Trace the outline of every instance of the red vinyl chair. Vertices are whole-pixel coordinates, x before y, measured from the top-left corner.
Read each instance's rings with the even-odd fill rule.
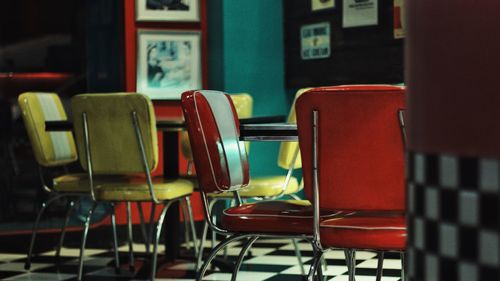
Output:
[[[346,250],[350,281],[354,281],[355,271],[355,249],[375,250],[380,252],[389,251],[404,252],[406,240],[405,206],[404,151],[404,129],[402,119],[402,110],[405,105],[404,88],[391,86],[346,86],[317,88],[309,91],[300,97],[296,104],[300,148],[303,161],[303,170],[306,196],[311,199],[314,209],[313,237],[314,257],[307,280],[312,280],[319,266],[319,261],[324,252],[331,248],[342,248]],[[353,212],[353,215],[320,220],[320,210]],[[376,280],[381,278],[383,254],[380,254]],[[404,257],[401,253],[403,267],[402,276],[404,281]]]
[[[212,249],[199,272],[198,280],[201,280],[210,263],[217,253],[231,242],[240,240],[247,239],[240,253],[234,268],[232,280],[236,279],[237,273],[246,253],[253,243],[260,237],[302,238],[312,242],[312,206],[307,200],[271,201],[263,201],[247,204],[242,204],[238,191],[249,184],[249,172],[246,148],[239,140],[239,121],[233,104],[229,96],[223,92],[202,90],[199,91],[190,91],[183,93],[181,102],[192,150],[206,219],[210,227],[217,233],[229,236]],[[208,202],[208,193],[221,193],[223,192],[233,192],[237,206],[229,208],[223,211],[221,222],[222,228],[213,223]],[[335,212],[321,214],[325,217],[336,216]]]

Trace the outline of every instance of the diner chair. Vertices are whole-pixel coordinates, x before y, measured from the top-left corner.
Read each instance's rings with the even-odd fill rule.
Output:
[[[251,95],[247,93],[235,93],[230,95],[239,118],[249,118],[252,116],[253,108],[253,99]],[[192,177],[193,171],[193,157],[188,135],[186,131],[181,131],[181,150],[182,154],[188,163],[187,170],[187,175]],[[199,248],[197,248],[195,232],[193,235],[193,246],[195,250],[196,262],[195,268],[197,269],[203,254],[203,242],[205,241],[207,234],[208,226],[205,222]],[[212,210],[217,202],[222,201],[229,200],[232,198],[222,197],[217,198],[212,196],[210,199],[210,209]],[[215,233],[212,231],[212,248],[215,244]],[[189,237],[186,236],[186,244],[189,245]],[[189,221],[192,225],[191,228],[194,228],[194,221]],[[213,218],[215,222],[217,217],[214,213]],[[249,147],[248,141],[246,144],[247,150]],[[188,210],[185,209],[184,213],[186,214]],[[188,232],[184,233],[188,235]]]
[[[349,280],[354,281],[355,275],[355,249],[378,251],[379,257],[376,280],[381,280],[383,253],[387,251],[401,252],[402,268],[402,280],[404,280],[404,254],[407,230],[405,220],[404,129],[400,111],[405,107],[404,88],[391,86],[346,86],[317,88],[306,93],[297,100],[296,106],[300,149],[302,155],[306,197],[311,199],[314,208],[313,259],[308,276],[308,280],[313,280],[320,259],[327,250],[333,248],[346,249]],[[321,219],[319,213],[325,210],[331,210],[354,213],[349,216]]]
[[[237,274],[245,255],[253,243],[260,237],[289,238],[304,239],[308,241],[312,239],[312,205],[306,200],[266,200],[243,204],[239,191],[245,189],[250,181],[246,147],[239,139],[239,119],[230,96],[222,92],[216,91],[202,90],[198,91],[190,91],[183,93],[181,103],[193,154],[197,177],[206,221],[212,230],[228,237],[213,248],[205,261],[198,274],[198,280],[202,279],[210,263],[219,251],[232,242],[247,239],[236,261],[231,280],[236,280]],[[224,210],[221,219],[221,226],[216,225],[213,220],[208,200],[209,194],[231,192],[237,205]],[[335,212],[323,212],[321,216],[325,218],[337,216],[342,214]]]
[[[67,120],[67,116],[59,96],[54,93],[26,92],[18,96],[18,101],[22,116],[38,167],[43,191],[48,194],[48,200],[43,202],[34,223],[27,258],[25,264],[25,269],[30,270],[33,252],[40,221],[46,209],[53,203],[61,199],[68,199],[68,208],[62,226],[59,240],[55,255],[56,264],[58,262],[65,237],[66,229],[73,211],[79,204],[83,197],[88,196],[90,191],[88,175],[84,173],[66,173],[60,176],[53,178],[51,182],[45,180],[45,171],[52,168],[61,167],[73,163],[77,160],[77,154],[74,137],[71,132],[45,132],[45,121],[62,121]],[[115,268],[119,268],[118,250],[116,236],[116,229],[114,209],[112,208],[111,216],[112,228],[114,235],[114,251],[116,258]],[[120,178],[116,176],[100,177],[94,179],[99,183],[104,182],[115,181]]]
[[[81,165],[87,172],[90,182],[90,192],[93,203],[87,215],[83,232],[79,259],[78,280],[82,279],[85,245],[90,221],[97,202],[148,202],[153,203],[153,208],[161,204],[163,205],[154,233],[149,233],[154,237],[151,261],[151,280],[155,279],[157,262],[158,246],[163,223],[167,210],[172,203],[181,201],[190,196],[193,190],[193,182],[187,179],[177,179],[153,178],[151,173],[158,165],[158,153],[156,123],[152,103],[146,95],[132,93],[111,93],[109,94],[84,94],[73,97],[72,102],[74,128]],[[94,183],[95,175],[123,175],[128,176],[125,180],[109,183]]]
[[[280,168],[287,170],[286,175],[276,175],[257,177],[252,177],[248,186],[239,193],[243,201],[251,199],[258,200],[265,200],[276,199],[284,196],[288,196],[292,199],[301,200],[296,194],[301,188],[297,180],[293,175],[293,171],[301,167],[300,157],[297,142],[281,142],[277,163]],[[236,94],[229,94],[239,119],[252,117],[253,107],[253,98],[248,93],[240,93]],[[216,202],[222,200],[233,200],[232,193],[207,193],[210,200],[209,205],[212,214],[214,214],[212,220],[216,223],[216,215],[212,212]],[[187,132],[184,132],[181,143],[184,156],[188,159],[189,163],[193,162],[193,157]],[[208,223],[205,221],[199,247],[195,268],[198,268],[203,256],[204,243],[207,235]],[[299,248],[295,240],[293,240],[294,249],[298,259],[302,271],[303,265]],[[292,104],[287,121],[289,123],[296,123],[296,118],[294,108]],[[295,99],[309,89],[310,88],[299,89],[296,95]],[[215,247],[215,232],[212,230],[212,247]],[[188,174],[191,174],[192,163],[188,166]],[[249,150],[249,142],[246,142],[246,149]],[[225,248],[224,257],[228,248]]]

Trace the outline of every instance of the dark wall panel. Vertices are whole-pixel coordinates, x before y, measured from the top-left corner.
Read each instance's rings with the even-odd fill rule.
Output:
[[[296,0],[285,0],[284,4],[285,26],[285,59],[286,87],[295,88],[312,86],[360,83],[403,83],[403,40],[393,40],[393,0],[379,0],[378,7],[378,18],[379,22],[377,26],[371,26],[348,28],[342,28],[342,1],[336,0],[335,8],[316,12],[311,12],[310,1]],[[322,22],[330,22],[330,36],[331,50],[330,57],[321,59],[307,60],[301,60],[300,26]]]

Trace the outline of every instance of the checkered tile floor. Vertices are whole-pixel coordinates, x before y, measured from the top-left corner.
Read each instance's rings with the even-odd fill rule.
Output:
[[[288,281],[303,280],[294,252],[291,240],[275,239],[257,240],[252,247],[251,255],[247,256],[238,276],[238,280],[261,281],[261,280],[272,281],[284,280]],[[0,253],[0,279],[5,280],[76,280],[78,249],[64,248],[59,266],[55,266],[53,257],[54,251],[42,253],[35,257],[30,271],[23,270],[26,257],[24,254],[14,254]],[[85,280],[144,280],[148,278],[149,267],[148,258],[144,253],[145,249],[141,244],[135,244],[134,250],[136,254],[135,271],[131,272],[127,263],[128,247],[124,246],[120,248],[120,255],[122,266],[121,274],[115,274],[113,267],[113,252],[106,249],[87,249],[85,263]],[[157,274],[157,280],[194,280],[196,276],[193,260],[180,260],[173,264],[162,263],[161,254],[159,258],[160,263]],[[376,253],[358,251],[356,255],[357,261],[356,281],[375,280],[375,274],[377,262]],[[325,274],[329,280],[337,281],[348,280],[343,251],[331,251],[326,254],[326,259],[328,266]],[[388,253],[384,262],[384,274],[383,281],[400,281],[401,264],[397,253]],[[230,272],[222,266],[208,271],[203,280],[230,280]],[[311,246],[303,241],[299,244],[307,272],[312,256]],[[228,251],[227,260],[220,256],[216,265],[236,259],[241,244],[234,243]],[[209,241],[204,245],[210,245]],[[163,251],[161,245],[159,250]]]

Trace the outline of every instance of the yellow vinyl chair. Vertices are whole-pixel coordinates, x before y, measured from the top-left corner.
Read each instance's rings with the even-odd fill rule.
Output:
[[[251,178],[249,185],[244,189],[239,192],[242,199],[254,199],[258,200],[267,199],[274,199],[283,196],[289,196],[294,199],[301,200],[295,195],[301,188],[296,178],[292,176],[294,170],[301,168],[301,163],[299,150],[297,142],[281,142],[278,160],[278,166],[288,171],[286,175],[278,175],[258,177]],[[244,93],[240,94],[231,94],[231,98],[233,102],[239,119],[252,117],[253,107],[253,99],[249,94]],[[212,210],[218,200],[233,200],[232,193],[220,193],[218,194],[208,194],[210,201],[209,209]],[[188,137],[187,132],[181,139],[182,150],[189,163],[192,163],[193,159]],[[197,268],[201,262],[203,251],[203,244],[206,238],[209,224],[205,222],[198,252],[198,256],[195,267]],[[292,105],[287,122],[292,123],[296,123],[296,117],[294,107]],[[302,269],[303,270],[301,255],[295,240],[294,241],[295,251]],[[310,88],[298,90],[295,99],[308,89]],[[212,233],[212,245],[215,246],[215,233]],[[191,173],[190,169],[192,165],[188,163],[188,173]],[[216,219],[214,216],[213,220],[215,223]],[[247,152],[248,150],[248,142],[247,144]]]
[[[87,171],[90,181],[90,192],[93,203],[87,215],[81,244],[78,276],[78,280],[82,280],[83,261],[86,239],[90,221],[97,202],[147,202],[164,205],[157,223],[154,237],[151,267],[151,280],[155,279],[158,242],[167,209],[174,202],[180,201],[190,196],[193,190],[194,183],[186,179],[176,179],[152,178],[151,173],[156,167],[158,163],[158,153],[156,123],[152,103],[146,95],[133,93],[113,93],[109,94],[84,94],[73,97],[72,102],[74,128],[78,146],[78,152],[81,164]],[[93,181],[96,175],[128,175],[127,180],[98,184]]]
[[[62,198],[68,198],[68,209],[62,226],[61,233],[56,253],[56,262],[59,260],[61,248],[64,241],[66,228],[74,209],[79,203],[82,197],[89,195],[90,190],[88,177],[86,173],[66,174],[52,179],[52,183],[49,183],[44,180],[44,169],[58,167],[75,162],[77,159],[77,153],[74,139],[71,132],[45,132],[45,121],[63,121],[68,119],[58,94],[53,93],[27,92],[22,94],[18,98],[18,102],[21,110],[22,116],[27,132],[36,160],[39,165],[40,178],[42,182],[42,189],[49,194],[49,199],[42,204],[34,223],[27,259],[25,263],[25,269],[30,270],[34,245],[40,220],[48,206],[54,202]],[[114,211],[111,215],[114,237],[114,247],[115,255],[118,255],[116,236],[116,229]],[[118,177],[98,177],[97,182],[115,181]],[[119,268],[119,261],[116,257],[116,267]]]

